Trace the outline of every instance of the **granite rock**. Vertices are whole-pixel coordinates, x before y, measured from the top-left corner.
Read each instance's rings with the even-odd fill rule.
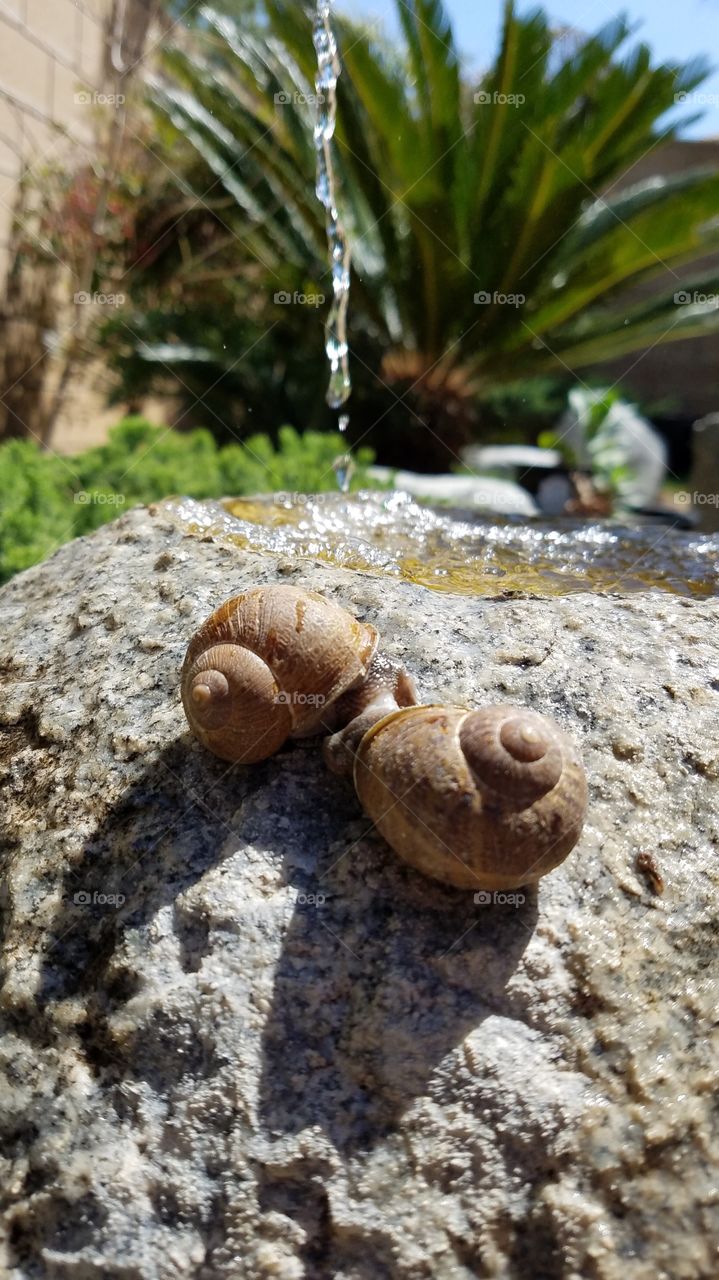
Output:
[[[187,534],[162,509],[134,511],[13,580],[0,595],[0,767],[3,789],[3,903],[2,1272],[15,1280],[42,1278],[359,1280],[486,1277],[621,1280],[695,1280],[717,1274],[717,1138],[715,1124],[717,971],[719,604],[661,594],[490,600],[435,593],[406,581],[234,548]],[[556,717],[582,748],[590,781],[590,816],[580,844],[564,865],[516,902],[489,902],[433,884],[399,863],[359,810],[350,785],[323,770],[316,741],[298,742],[257,767],[232,767],[207,755],[187,733],[178,695],[178,671],[191,630],[218,602],[250,585],[277,580],[319,589],[380,629],[386,648],[413,669],[424,697],[459,702],[521,701]],[[664,881],[663,895],[636,864],[651,853]]]

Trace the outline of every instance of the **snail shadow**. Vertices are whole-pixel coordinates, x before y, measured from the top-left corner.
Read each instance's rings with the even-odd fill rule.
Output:
[[[182,904],[183,893],[248,839],[269,850],[283,850],[282,879],[295,890],[295,904],[275,961],[270,1006],[262,1033],[258,1107],[260,1125],[268,1136],[297,1134],[313,1125],[323,1129],[339,1152],[368,1149],[394,1129],[415,1098],[427,1094],[441,1099],[443,1059],[490,1015],[518,1016],[507,986],[531,938],[537,918],[536,890],[524,889],[521,903],[476,902],[474,894],[437,885],[400,863],[362,815],[350,785],[317,767],[311,747],[296,745],[288,754],[250,768],[228,767],[179,739],[154,759],[107,812],[62,880],[26,1036],[51,1037],[56,1004],[80,995],[88,1014],[77,1027],[90,1067],[113,1075],[146,1074],[161,1089],[168,1087],[173,1029],[160,1022],[120,1052],[111,1031],[112,1016],[136,993],[135,966],[124,958],[126,937],[170,907],[172,934],[180,943],[180,963],[185,972],[197,972],[212,943],[203,919]],[[211,1056],[192,1065],[204,1077],[219,1070]],[[239,806],[243,806],[242,835],[231,831]]]
[[[506,988],[533,934],[537,918],[537,887],[523,889],[520,902],[475,901],[475,895],[436,884],[401,864],[374,831],[357,842],[339,840],[339,852],[321,854],[313,879],[288,863],[286,876],[298,889],[296,905],[276,970],[271,1011],[264,1030],[259,1105],[260,1120],[268,1136],[295,1134],[311,1126],[320,1126],[341,1153],[366,1150],[392,1132],[415,1099],[427,1093],[439,1101],[444,1086],[440,1063],[491,1015],[520,1016]]]
[[[221,859],[233,816],[243,798],[267,782],[263,765],[253,771],[230,766],[191,747],[186,736],[160,752],[107,812],[61,880],[56,913],[48,933],[36,996],[36,1011],[41,1020],[56,1002],[79,995],[85,996],[92,1012],[87,1031],[134,994],[131,976],[117,964],[117,956],[127,931],[141,927],[167,905],[175,906],[173,928],[180,940],[182,968],[196,969],[195,956],[202,947],[201,925],[183,919],[176,906],[176,899]]]

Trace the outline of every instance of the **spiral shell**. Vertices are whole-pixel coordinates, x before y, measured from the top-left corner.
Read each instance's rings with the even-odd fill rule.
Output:
[[[425,706],[402,709],[384,717],[366,732],[358,747],[354,768],[354,783],[363,808],[398,855],[426,875],[463,888],[504,890],[533,882],[561,863],[579,839],[586,809],[587,791],[585,775],[576,747],[553,721],[524,707],[500,705],[472,711],[459,707]]]
[[[189,644],[181,675],[182,702],[190,727],[203,745],[225,760],[250,763],[265,759],[279,749],[288,737],[306,736],[331,725],[331,709],[336,700],[365,675],[378,643],[377,631],[316,592],[285,585],[254,588],[225,602],[205,621]]]

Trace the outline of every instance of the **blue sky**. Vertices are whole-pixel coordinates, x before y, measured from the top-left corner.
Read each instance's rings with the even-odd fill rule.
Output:
[[[656,60],[687,60],[699,54],[707,54],[712,62],[719,64],[719,0],[626,0],[625,4],[613,0],[545,0],[543,6],[559,26],[569,25],[587,32],[594,31],[605,22],[621,13],[626,13],[634,23],[640,24],[639,35],[652,47]],[[453,20],[456,36],[469,65],[480,69],[488,64],[496,50],[503,0],[444,0]],[[353,15],[381,20],[388,34],[396,31],[396,0],[337,0],[337,5]],[[719,72],[715,71],[699,92],[714,100],[701,107],[706,113],[703,119],[686,131],[686,136],[695,137],[719,136]],[[534,3],[519,0],[520,12],[536,7]]]

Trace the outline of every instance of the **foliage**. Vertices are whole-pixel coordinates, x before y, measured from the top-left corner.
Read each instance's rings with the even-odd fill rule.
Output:
[[[577,415],[577,424],[583,438],[584,449],[591,466],[593,482],[598,492],[611,495],[614,500],[620,502],[625,498],[627,489],[631,487],[634,476],[627,459],[625,446],[618,431],[622,415],[627,412],[632,413],[634,408],[627,403],[615,389],[590,390],[576,387],[571,396],[571,406]]]
[[[59,545],[74,536],[76,512],[73,507],[70,483],[72,476],[56,456],[42,453],[34,441],[16,439],[0,445],[0,583],[42,559]]]
[[[654,66],[646,44],[623,51],[632,30],[619,18],[592,36],[557,42],[546,14],[538,9],[519,15],[507,0],[500,47],[493,65],[478,86],[466,83],[450,21],[440,0],[396,0],[403,42],[395,46],[344,16],[336,16],[343,66],[338,92],[338,176],[353,249],[351,341],[353,374],[352,431],[370,440],[383,461],[437,466],[483,429],[482,406],[505,384],[537,377],[568,378],[618,355],[717,328],[719,309],[712,301],[676,307],[677,268],[687,289],[715,295],[717,282],[690,267],[719,243],[719,172],[699,169],[618,189],[617,182],[660,140],[676,136],[661,118],[706,75],[703,64]],[[162,76],[152,86],[158,133],[151,145],[165,189],[163,200],[137,206],[146,246],[129,275],[132,310],[107,336],[125,373],[125,393],[176,374],[187,395],[209,401],[213,421],[247,429],[243,405],[256,412],[264,398],[265,420],[321,425],[324,380],[321,313],[311,306],[275,304],[275,293],[329,293],[324,224],[314,192],[312,7],[293,0],[276,0],[255,19],[232,17],[232,4],[193,10],[194,27],[163,53]]]
[[[550,430],[565,410],[567,401],[567,378],[545,376],[490,387],[483,398],[482,411],[483,429],[490,433],[494,443],[516,443],[530,438],[534,439],[544,430]]]
[[[0,446],[0,582],[37,562],[69,539],[89,532],[136,504],[159,500],[173,493],[199,498],[270,492],[313,492],[337,488],[332,462],[346,446],[340,435],[308,432],[301,436],[290,426],[280,428],[277,448],[266,435],[256,434],[245,441],[218,448],[209,431],[199,429],[183,434],[152,425],[142,418],[129,418],[112,430],[108,443],[67,459],[40,450],[34,441],[12,440]],[[357,451],[353,487],[371,486],[366,469],[373,456],[368,449]]]

